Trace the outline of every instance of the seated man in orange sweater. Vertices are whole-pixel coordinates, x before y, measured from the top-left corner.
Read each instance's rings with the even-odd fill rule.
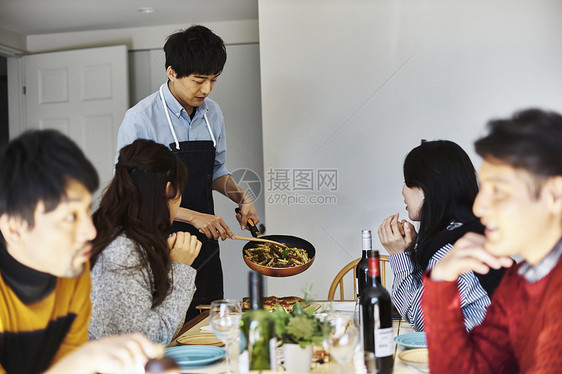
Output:
[[[490,121],[490,133],[475,143],[476,152],[484,159],[478,174],[481,186],[472,210],[485,226],[485,236],[469,233],[457,241],[454,247],[432,271],[426,274],[424,279],[425,291],[422,301],[424,311],[431,373],[560,373],[562,369],[562,233],[562,118],[559,114],[534,109],[517,113],[510,119]],[[469,333],[465,330],[455,281],[460,274],[469,271],[485,273],[491,268],[511,265],[513,255],[521,256],[524,260],[512,266],[505,274],[492,299],[484,321]]]
[[[139,334],[99,340],[88,344],[88,325],[91,313],[89,260],[92,240],[96,234],[91,217],[92,192],[98,187],[98,176],[93,166],[71,140],[56,131],[47,130],[26,133],[12,141],[0,151],[0,373],[37,373],[47,371],[51,373],[125,373],[131,368],[141,372],[147,359],[156,355],[160,349]]]

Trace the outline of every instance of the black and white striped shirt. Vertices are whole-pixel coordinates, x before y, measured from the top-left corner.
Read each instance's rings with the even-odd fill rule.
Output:
[[[420,268],[415,268],[410,258],[410,253],[402,253],[389,256],[389,262],[394,274],[394,279],[392,289],[392,300],[394,304],[404,320],[408,321],[416,331],[423,331],[425,325],[420,301],[424,290],[422,279],[423,270]],[[468,332],[474,327],[480,324],[486,315],[486,311],[490,303],[490,299],[488,295],[473,272],[469,272],[461,275],[457,281],[458,290],[461,298],[461,306],[464,316],[465,326]],[[449,243],[439,249],[430,259],[428,265],[427,270],[432,269],[444,256],[449,251],[453,248],[453,244]]]

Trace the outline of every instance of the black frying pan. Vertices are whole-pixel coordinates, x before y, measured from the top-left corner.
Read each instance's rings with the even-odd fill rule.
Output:
[[[286,235],[271,235],[261,236],[254,222],[250,219],[247,224],[253,236],[257,238],[267,239],[282,243],[290,247],[304,249],[307,253],[310,260],[305,264],[293,267],[283,268],[267,267],[256,264],[247,259],[244,255],[244,250],[257,247],[260,243],[259,242],[249,241],[242,249],[242,255],[245,262],[251,269],[258,271],[267,276],[280,277],[286,277],[302,273],[311,266],[315,258],[316,251],[313,245],[306,240],[298,237]],[[236,208],[236,212],[239,213],[239,208]]]

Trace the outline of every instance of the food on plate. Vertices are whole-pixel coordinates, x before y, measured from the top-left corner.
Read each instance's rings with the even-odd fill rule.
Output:
[[[244,250],[244,256],[250,261],[256,264],[266,267],[285,268],[303,265],[310,261],[307,253],[304,249],[298,248],[285,248],[269,243],[259,243],[256,247],[250,248]]]
[[[304,299],[294,296],[279,297],[273,296],[264,297],[264,303],[263,307],[267,310],[272,310],[276,307],[280,307],[284,308],[287,312],[291,312],[294,305],[298,301],[303,305]],[[251,309],[251,304],[249,298],[242,303],[242,309]]]
[[[313,354],[312,359],[314,365],[314,363],[321,364],[326,363],[330,361],[330,357],[329,355],[324,348],[320,346],[314,345],[313,350]]]
[[[405,219],[402,220],[397,222],[397,223],[399,230],[400,234],[403,236],[405,236],[404,225],[406,221]]]

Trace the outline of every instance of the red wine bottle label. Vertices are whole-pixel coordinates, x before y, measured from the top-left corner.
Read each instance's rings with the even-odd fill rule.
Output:
[[[369,276],[374,277],[380,277],[380,265],[379,258],[375,257],[368,257],[368,262]]]
[[[393,332],[393,327],[385,328],[375,329],[375,357],[385,357],[394,355]]]

